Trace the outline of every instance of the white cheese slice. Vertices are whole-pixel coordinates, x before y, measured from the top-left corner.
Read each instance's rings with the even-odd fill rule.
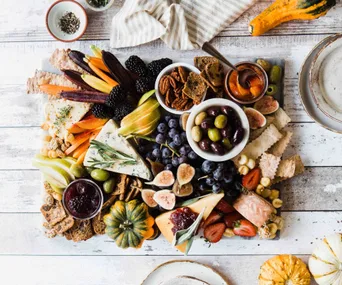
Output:
[[[102,129],[95,139],[100,142],[104,143],[116,150],[131,156],[136,160],[136,163],[131,165],[121,165],[122,161],[118,160],[109,168],[105,168],[106,170],[117,173],[125,174],[137,177],[148,180],[152,180],[153,176],[150,170],[141,156],[137,152],[131,144],[123,137],[118,134],[119,127],[117,125],[113,120],[109,120],[106,124]],[[90,160],[95,159],[102,161],[102,159],[98,152],[95,148],[91,147],[87,151],[84,163],[85,166],[91,166]]]
[[[54,100],[51,100],[45,104],[45,116],[46,122],[49,127],[49,133],[52,137],[57,136],[62,139],[66,139],[68,134],[69,134],[68,129],[75,123],[81,120],[88,111],[90,110],[91,104],[87,103],[76,102],[63,99],[58,99]]]
[[[209,284],[203,281],[193,277],[185,276],[179,276],[177,277],[172,279],[164,282],[160,285],[209,285]]]

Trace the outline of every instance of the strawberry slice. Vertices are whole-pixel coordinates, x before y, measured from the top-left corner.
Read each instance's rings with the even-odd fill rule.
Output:
[[[261,172],[260,168],[256,168],[252,170],[246,175],[244,177],[243,175],[242,182],[243,187],[250,191],[255,190],[257,187],[260,181],[261,177]]]
[[[256,236],[257,232],[255,227],[252,223],[245,219],[242,219],[235,222],[234,222],[233,226],[233,230],[234,234],[239,236],[246,237],[252,237]]]
[[[223,215],[223,214],[220,213],[213,210],[211,213],[203,223],[202,227],[205,228],[210,225],[218,222],[222,219]]]
[[[217,224],[213,224],[206,227],[204,231],[204,235],[205,239],[212,243],[216,243],[216,242],[220,241],[226,228],[225,224],[223,223],[215,223]]]
[[[232,212],[234,213],[230,213],[224,216],[224,222],[228,228],[233,228],[233,226],[234,222],[238,220],[243,219],[243,216],[238,212]]]
[[[223,214],[227,214],[235,211],[235,210],[228,202],[223,199],[222,198],[218,204],[217,204],[215,208],[219,211],[225,213]]]

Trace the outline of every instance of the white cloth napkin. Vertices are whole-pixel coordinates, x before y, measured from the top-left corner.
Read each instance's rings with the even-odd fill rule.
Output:
[[[180,49],[184,50],[200,48],[204,42],[209,41],[236,19],[257,0],[126,0],[121,10],[113,17],[110,45],[115,48],[134,46],[149,42],[154,40],[160,38],[172,49]]]

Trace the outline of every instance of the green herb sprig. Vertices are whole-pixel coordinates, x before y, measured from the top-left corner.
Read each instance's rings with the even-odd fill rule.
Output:
[[[57,114],[57,117],[55,123],[54,121],[54,125],[58,127],[59,126],[62,124],[63,124],[67,117],[70,113],[70,112],[73,107],[71,106],[68,106],[61,108],[59,112],[59,114]]]
[[[108,168],[110,167],[119,160],[121,160],[120,164],[121,166],[128,165],[133,165],[137,163],[137,160],[131,156],[124,153],[120,151],[116,150],[108,145],[103,143],[96,140],[92,140],[90,143],[90,148],[95,148],[98,152],[99,156],[103,159],[102,160],[91,158],[89,161],[91,167]]]

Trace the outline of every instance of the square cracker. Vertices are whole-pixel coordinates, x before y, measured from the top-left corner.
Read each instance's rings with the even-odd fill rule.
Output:
[[[261,156],[261,158],[259,164],[259,166],[262,172],[262,176],[270,178],[271,180],[275,178],[280,161],[280,157],[274,156],[273,154],[265,153]]]
[[[208,63],[205,67],[205,71],[208,78],[212,85],[216,87],[219,87],[223,85],[224,78],[224,74],[223,67],[220,63],[214,62],[216,63]]]
[[[183,91],[184,95],[185,93],[189,98],[193,100],[195,104],[199,104],[202,100],[202,99],[205,95],[207,90],[207,86],[206,84],[200,75],[193,72],[190,72],[187,81],[184,86]]]
[[[218,88],[213,85],[212,84],[209,79],[204,69],[203,71],[201,71],[200,75],[204,81],[215,93],[218,92],[219,88]]]
[[[194,63],[195,67],[196,67],[201,71],[203,71],[208,63],[219,63],[218,59],[214,58],[216,57],[206,56],[199,56],[194,58]]]
[[[293,133],[290,131],[285,131],[285,130],[280,132],[283,134],[283,138],[282,138],[268,150],[268,153],[275,155],[273,156],[281,157],[285,151],[292,137]]]

